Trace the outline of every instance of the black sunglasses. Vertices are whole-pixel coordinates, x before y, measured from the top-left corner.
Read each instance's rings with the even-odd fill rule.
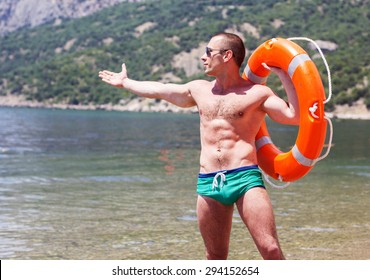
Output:
[[[212,52],[215,51],[223,52],[228,50],[226,49],[214,49],[207,47],[206,46],[205,51],[206,55],[209,57],[210,57]]]

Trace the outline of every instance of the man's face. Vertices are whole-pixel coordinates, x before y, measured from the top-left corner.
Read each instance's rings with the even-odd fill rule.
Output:
[[[219,37],[213,37],[210,41],[207,46],[204,54],[201,58],[202,62],[203,60],[203,65],[205,73],[210,76],[214,76],[216,75],[218,70],[223,63],[223,55],[225,51],[223,47],[223,39]]]

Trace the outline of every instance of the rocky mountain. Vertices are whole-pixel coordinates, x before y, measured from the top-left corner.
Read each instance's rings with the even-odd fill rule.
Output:
[[[57,19],[68,18],[77,18],[86,16],[102,9],[116,4],[122,2],[134,2],[133,0],[129,1],[130,0],[0,0],[0,37],[10,32],[23,27],[34,27]]]
[[[326,107],[329,111],[342,106],[345,111],[352,108],[366,112],[370,110],[370,93],[369,89],[370,73],[370,52],[363,51],[369,44],[370,9],[369,0],[347,1],[312,0],[308,1],[276,0],[224,0],[220,1],[208,0],[199,1],[183,0],[114,0],[108,1],[78,0],[48,0],[0,0],[0,21],[9,26],[12,21],[20,26],[34,26],[43,22],[48,22],[30,30],[23,28],[0,37],[0,106],[76,106],[90,108],[109,108],[118,106],[126,110],[142,110],[159,105],[156,99],[151,104],[135,99],[129,92],[106,86],[97,76],[99,69],[119,70],[120,63],[125,62],[132,78],[140,80],[154,80],[167,82],[184,83],[194,79],[205,78],[200,59],[210,35],[222,31],[232,32],[240,35],[246,45],[248,55],[259,45],[269,38],[302,36],[311,38],[321,47],[330,66],[333,89],[333,97]],[[326,69],[318,54],[305,42],[299,42],[309,53],[322,75],[324,86],[328,88]],[[283,97],[285,94],[278,79],[272,75],[268,85]]]

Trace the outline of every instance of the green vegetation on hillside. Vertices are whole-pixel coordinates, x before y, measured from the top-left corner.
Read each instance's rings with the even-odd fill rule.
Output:
[[[246,47],[252,50],[267,39],[274,37],[303,36],[332,42],[338,45],[338,49],[324,52],[332,71],[334,94],[333,100],[329,105],[350,103],[363,97],[370,108],[370,92],[368,84],[370,77],[370,53],[368,49],[369,44],[370,8],[367,0],[345,1],[314,0],[300,1],[296,0],[278,1],[273,0],[263,1],[251,0],[199,1],[150,0],[139,3],[124,3],[104,10],[88,17],[72,20],[65,20],[60,24],[50,23],[34,29],[25,29],[11,33],[0,39],[0,95],[8,94],[25,95],[31,100],[73,104],[96,104],[117,103],[122,97],[122,91],[105,85],[97,77],[98,71],[102,69],[119,70],[123,61],[127,64],[130,76],[136,79],[157,80],[170,71],[184,82],[196,77],[186,77],[184,70],[171,67],[171,61],[175,55],[198,47],[200,42],[207,42],[212,34],[234,27],[244,34]],[[240,27],[246,22],[257,28],[259,39]],[[138,35],[136,28],[146,23],[151,23],[151,28]],[[325,81],[325,69],[321,60],[315,59]],[[270,83],[276,86],[278,81],[271,79]],[[279,21],[281,25],[272,25]],[[204,77],[198,73],[197,77]]]

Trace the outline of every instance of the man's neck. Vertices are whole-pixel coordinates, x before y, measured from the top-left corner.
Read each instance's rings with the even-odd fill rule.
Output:
[[[238,88],[244,81],[241,77],[238,72],[236,73],[231,74],[227,75],[225,72],[225,75],[221,75],[217,77],[216,78],[213,90],[215,94],[226,94],[230,92],[230,90],[232,90]]]

